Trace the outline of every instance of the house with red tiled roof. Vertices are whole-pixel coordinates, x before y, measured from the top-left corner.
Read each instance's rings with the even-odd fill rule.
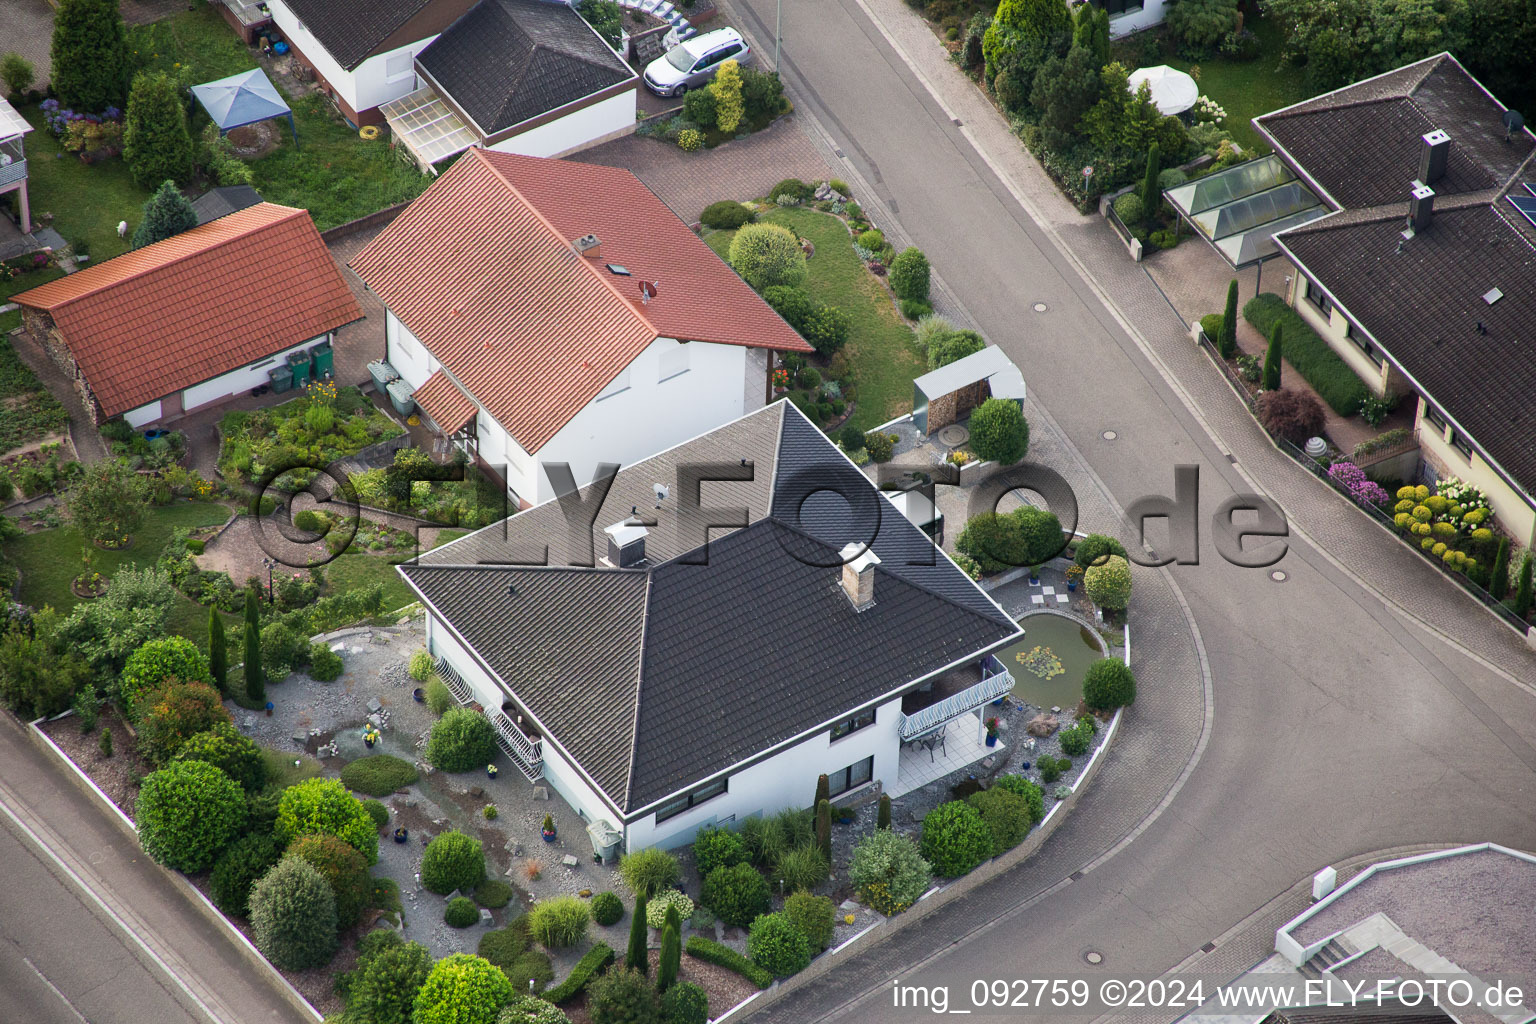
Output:
[[[286,366],[290,355],[329,342],[335,330],[364,316],[307,211],[262,202],[15,296],[26,326],[70,379],[97,423],[120,416],[135,428],[173,418],[268,384],[272,370]]]
[[[810,352],[810,346],[628,170],[475,149],[466,154],[350,263],[386,307],[387,360],[412,389],[418,411],[467,455],[505,481],[511,498],[524,505],[543,503],[557,493],[547,467],[566,463],[578,487],[594,480],[599,463],[629,464],[714,429],[766,404],[773,351]]]

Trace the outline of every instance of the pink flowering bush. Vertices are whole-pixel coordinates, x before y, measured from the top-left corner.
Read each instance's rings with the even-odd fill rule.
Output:
[[[1328,473],[1330,479],[1359,503],[1371,506],[1385,505],[1389,500],[1389,495],[1381,486],[1366,477],[1364,470],[1349,461],[1333,463],[1330,467]]]

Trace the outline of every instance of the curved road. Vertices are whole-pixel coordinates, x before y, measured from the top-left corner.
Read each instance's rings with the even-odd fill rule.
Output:
[[[1536,848],[1536,818],[1528,798],[1536,781],[1536,696],[1518,680],[1536,681],[1536,655],[1303,472],[1273,451],[1189,342],[1179,320],[1093,219],[1077,217],[1040,187],[1043,177],[898,0],[789,0],[784,11],[784,78],[797,101],[942,275],[955,304],[1021,365],[1033,393],[1119,507],[1147,493],[1170,494],[1175,463],[1201,467],[1202,564],[1167,569],[1199,628],[1214,696],[1209,740],[1184,783],[1143,831],[1122,842],[1170,794],[1171,786],[1137,787],[1140,774],[1176,775],[1193,751],[1185,744],[1148,759],[1146,743],[1116,745],[1092,791],[1031,861],[756,1015],[762,1019],[888,1021],[912,1014],[889,1008],[889,980],[968,982],[971,978],[1080,976],[1087,949],[1103,952],[1103,971],[1161,974],[1320,867],[1371,850],[1421,843],[1490,841]],[[1245,473],[1264,483],[1293,521],[1284,582],[1221,562],[1209,540],[1209,516],[1229,493],[1252,490]],[[775,0],[735,0],[735,20],[771,54]],[[1161,693],[1147,688],[1125,724],[1146,738]],[[1189,656],[1196,639],[1187,623],[1166,623],[1160,638]]]

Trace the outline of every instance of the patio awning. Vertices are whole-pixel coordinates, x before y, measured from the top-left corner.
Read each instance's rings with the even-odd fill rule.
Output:
[[[992,656],[986,659],[991,670],[979,683],[910,715],[903,715],[899,722],[899,737],[903,743],[932,732],[958,716],[982,707],[1011,692],[1015,682],[1011,674]]]
[[[1325,216],[1332,211],[1274,154],[1248,161],[1165,191],[1164,197],[1224,258],[1235,270],[1255,264],[1279,254],[1273,237],[1278,232]]]
[[[0,96],[0,142],[9,141],[33,130],[32,125],[4,98]]]
[[[430,86],[383,104],[380,108],[397,142],[404,146],[423,170],[431,170],[433,165],[478,143],[480,137],[441,98]]]
[[[297,139],[291,109],[261,69],[256,68],[226,78],[192,87],[191,92],[223,133],[239,127],[286,115],[296,143]]]

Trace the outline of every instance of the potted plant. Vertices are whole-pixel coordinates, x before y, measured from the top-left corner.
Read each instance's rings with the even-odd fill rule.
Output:
[[[497,777],[499,770],[495,764],[491,763],[486,765],[486,773],[489,778],[493,779]]]
[[[542,825],[541,836],[544,842],[549,843],[553,842],[557,837],[557,833],[555,824],[553,820],[552,815],[546,814]]]
[[[423,688],[419,687],[414,689],[412,695],[415,702],[422,703],[425,701],[425,692]]]
[[[993,747],[997,744],[998,739],[999,721],[998,717],[991,717],[986,720],[986,746]]]
[[[1075,591],[1082,576],[1084,571],[1083,567],[1073,563],[1067,570],[1065,574],[1069,591]]]
[[[365,745],[368,749],[372,749],[381,738],[380,732],[374,727],[370,725],[364,729],[363,738]]]
[[[398,844],[403,844],[407,842],[409,837],[409,832],[407,828],[401,827],[396,827],[393,832],[394,841]]]
[[[1040,565],[1032,565],[1029,570],[1029,579],[1028,581],[1030,585],[1040,585],[1040,580],[1039,574],[1041,567]]]

